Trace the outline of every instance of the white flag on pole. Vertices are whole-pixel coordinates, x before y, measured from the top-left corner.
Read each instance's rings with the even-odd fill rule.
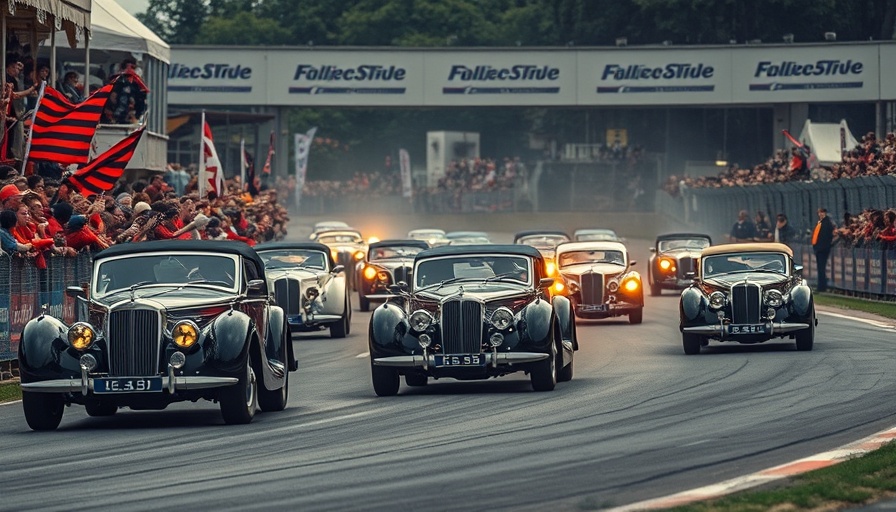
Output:
[[[296,178],[295,201],[296,208],[298,208],[302,190],[304,186],[310,149],[317,127],[312,127],[306,134],[295,133],[295,166]]]
[[[409,198],[413,197],[413,190],[411,170],[409,152],[404,149],[399,149],[399,158],[402,188],[402,197]]]

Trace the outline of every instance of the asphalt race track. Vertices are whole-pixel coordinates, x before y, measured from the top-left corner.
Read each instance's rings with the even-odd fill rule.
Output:
[[[401,387],[398,397],[378,398],[373,393],[366,347],[369,313],[354,312],[350,337],[335,341],[327,335],[296,335],[293,342],[301,369],[291,374],[289,406],[281,413],[259,413],[249,426],[225,426],[215,403],[178,404],[163,411],[122,411],[110,418],[90,418],[79,405],[67,409],[57,432],[31,432],[18,403],[0,406],[0,431],[4,455],[0,469],[0,509],[7,510],[358,510],[585,510],[621,506],[745,475],[840,446],[896,425],[896,358],[892,357],[896,328],[820,313],[814,351],[798,353],[792,341],[751,346],[713,344],[698,356],[684,356],[677,326],[677,295],[667,290],[662,297],[647,297],[643,325],[629,325],[626,318],[577,322],[581,348],[576,354],[574,379],[547,393],[534,393],[525,374],[478,382],[432,381],[424,388]],[[627,242],[641,272],[646,273],[649,240]]]

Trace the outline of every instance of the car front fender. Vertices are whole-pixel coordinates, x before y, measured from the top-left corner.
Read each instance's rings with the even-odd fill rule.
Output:
[[[545,345],[551,341],[552,333],[551,334],[553,315],[553,309],[552,304],[544,300],[539,299],[529,304],[523,311],[522,317],[525,323],[525,335],[521,337],[523,342],[526,342],[541,346]]]
[[[812,293],[810,287],[804,283],[796,286],[792,289],[790,293],[792,304],[792,310],[795,315],[801,318],[806,318],[809,316],[812,305]]]
[[[209,333],[209,337],[204,344],[206,364],[231,372],[241,371],[241,365],[245,360],[251,333],[254,328],[252,319],[247,315],[239,311],[232,310],[220,315],[212,322]]]
[[[62,368],[66,369],[77,375],[79,374],[78,358],[74,354],[68,355],[69,346],[66,340],[68,330],[68,326],[61,321],[53,317],[42,315],[31,320],[25,325],[21,337],[18,356],[20,368],[22,372],[23,381],[28,381],[26,375],[44,370],[52,371],[54,378]]]
[[[370,337],[371,349],[374,349],[374,345],[383,347],[390,346],[400,346],[405,335],[407,334],[408,326],[404,311],[396,305],[387,303],[381,306],[376,308],[371,316],[370,325]]]
[[[577,343],[576,338],[574,335],[575,326],[574,313],[573,315],[571,304],[568,298],[564,296],[555,296],[552,300],[553,308],[561,327],[561,333],[563,341],[572,341]],[[579,347],[575,346],[572,348],[576,349]]]
[[[706,306],[703,294],[697,288],[691,287],[686,289],[681,293],[680,300],[680,312],[682,322],[692,321],[703,315]]]

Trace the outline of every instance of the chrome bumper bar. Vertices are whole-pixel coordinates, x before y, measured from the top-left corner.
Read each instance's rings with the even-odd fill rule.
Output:
[[[379,366],[402,367],[416,367],[429,368],[435,366],[435,356],[433,354],[421,355],[392,356],[373,359],[373,364]],[[487,365],[496,366],[500,364],[515,364],[535,362],[545,360],[551,356],[545,353],[515,352],[517,353],[501,353],[485,352],[486,362]]]
[[[86,396],[92,393],[94,379],[89,377],[85,379],[58,379],[21,384],[21,388],[26,391],[44,393],[80,393]],[[168,377],[163,377],[163,382],[167,380],[166,387],[172,394],[175,390],[191,390],[220,387],[230,386],[238,383],[238,378],[230,377],[184,376],[177,376],[172,379]],[[115,393],[119,395],[128,393]]]
[[[798,323],[766,322],[765,325],[766,329],[766,333],[740,333],[732,334],[727,331],[727,324],[717,324],[701,326],[685,327],[681,329],[683,333],[695,334],[713,336],[718,336],[722,338],[736,337],[740,334],[763,334],[771,336],[777,334],[788,333],[810,328],[810,324]]]
[[[338,321],[342,319],[342,315],[328,314],[319,314],[313,315],[309,314],[303,319],[301,323],[292,322],[291,325],[313,325],[323,323],[328,323]]]

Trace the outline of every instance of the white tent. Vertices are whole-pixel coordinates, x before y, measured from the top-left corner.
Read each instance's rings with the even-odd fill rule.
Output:
[[[807,119],[798,140],[808,145],[817,159],[817,163],[821,165],[829,165],[842,162],[842,153],[853,149],[858,143],[849,129],[845,120],[841,120],[840,124],[834,123],[813,123]]]
[[[123,8],[114,0],[93,0],[92,4],[90,29],[91,33],[90,49],[104,50],[127,51],[136,54],[147,54],[166,63],[170,63],[170,46]]]

